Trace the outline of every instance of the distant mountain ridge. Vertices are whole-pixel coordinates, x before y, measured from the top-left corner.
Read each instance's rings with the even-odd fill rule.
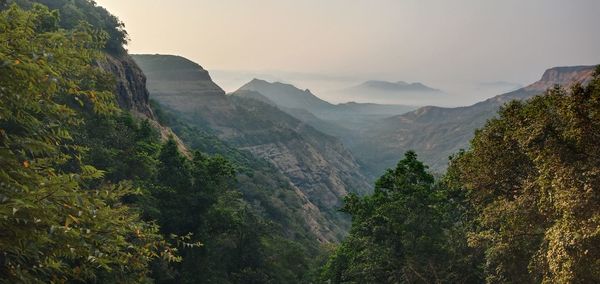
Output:
[[[412,83],[408,83],[403,81],[391,82],[385,81],[371,80],[363,83],[353,88],[369,88],[382,90],[386,91],[397,92],[407,91],[428,92],[434,92],[441,93],[441,90],[432,88],[418,82]]]
[[[349,130],[358,127],[362,127],[376,120],[395,115],[402,114],[418,108],[414,106],[399,105],[349,102],[335,105],[321,99],[308,90],[302,90],[292,85],[278,82],[273,83],[258,79],[254,79],[241,87],[236,91],[231,94],[235,96],[249,97],[265,101],[276,106],[297,118],[307,123],[320,130],[326,131],[331,130],[331,124],[334,124],[343,129]],[[335,135],[342,138],[349,134],[334,130]],[[323,125],[327,126],[325,129]]]
[[[324,133],[340,138],[345,145],[350,148],[359,140],[357,136],[364,129],[372,127],[382,119],[396,115],[402,114],[418,108],[414,106],[348,102],[335,105],[321,99],[308,90],[302,90],[290,84],[275,82],[271,83],[264,80],[254,79],[230,95],[235,96],[256,99],[278,107],[283,111]],[[375,178],[370,175],[370,179]]]
[[[373,128],[360,135],[361,140],[350,149],[372,172],[380,172],[394,164],[406,150],[415,150],[427,164],[431,165],[432,169],[436,171],[443,171],[447,165],[449,156],[462,149],[468,148],[469,142],[473,136],[476,129],[483,127],[486,121],[494,116],[502,105],[513,100],[525,100],[542,93],[552,86],[559,85],[569,88],[578,82],[584,84],[590,81],[594,70],[595,66],[577,66],[573,67],[556,67],[546,70],[540,80],[528,86],[515,91],[493,97],[470,106],[454,108],[427,106],[405,114],[388,118]]]
[[[339,90],[334,93],[338,96],[345,98],[350,101],[368,102],[382,104],[413,105],[422,106],[436,103],[443,99],[448,100],[447,94],[441,90],[431,87],[419,82],[409,83],[402,81],[393,82],[378,80],[369,80],[358,85]]]
[[[308,89],[304,90],[299,89],[292,85],[279,82],[275,82],[271,83],[264,80],[254,79],[238,89],[241,91],[254,91],[258,92],[279,106],[295,109],[318,110],[325,110],[334,107],[334,105],[321,99],[316,96]]]

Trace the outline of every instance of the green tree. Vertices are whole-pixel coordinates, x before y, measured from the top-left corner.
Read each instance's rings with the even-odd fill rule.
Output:
[[[471,245],[485,250],[486,278],[489,283],[600,283],[600,167],[600,67],[589,86],[575,85],[569,93],[557,87],[526,102],[513,102],[502,108],[497,119],[491,119],[483,129],[478,131],[471,144],[471,150],[458,156],[452,163],[450,170],[455,173],[468,193],[470,201],[477,211],[479,228],[470,232]]]
[[[155,225],[140,221],[135,211],[122,204],[122,196],[135,193],[128,184],[113,184],[98,182],[105,173],[83,163],[80,158],[86,150],[72,140],[71,130],[82,122],[83,113],[91,112],[101,116],[118,112],[113,102],[110,77],[92,66],[93,60],[97,58],[106,35],[92,30],[89,25],[81,24],[72,30],[58,30],[58,15],[41,5],[33,5],[31,11],[24,11],[14,5],[0,12],[0,176],[0,278],[9,282],[36,282],[99,281],[118,282],[147,280],[147,262],[160,256],[174,260],[173,251],[161,238]]]
[[[31,9],[36,3],[49,7],[49,9],[57,11],[60,15],[57,19],[57,23],[63,28],[68,29],[72,29],[78,26],[82,21],[90,24],[94,29],[104,31],[108,37],[102,47],[105,51],[115,54],[125,53],[126,51],[124,47],[127,43],[128,37],[124,24],[118,18],[111,14],[105,9],[97,5],[96,1],[90,0],[2,0],[7,3],[3,6],[0,0],[0,9],[7,7],[14,2],[25,9]]]
[[[376,183],[375,192],[371,195],[362,198],[352,194],[346,198],[343,210],[352,216],[352,228],[349,236],[340,246],[330,259],[325,268],[324,278],[335,283],[427,283],[478,282],[476,268],[463,254],[466,240],[458,234],[452,234],[457,229],[453,226],[463,216],[455,213],[460,200],[442,184],[436,184],[433,176],[427,172],[427,167],[420,162],[414,152],[407,152],[404,159],[400,161],[395,169],[388,170]]]

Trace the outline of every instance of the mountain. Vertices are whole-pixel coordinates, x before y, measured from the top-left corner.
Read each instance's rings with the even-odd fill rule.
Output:
[[[261,100],[268,99],[270,103],[286,109],[303,109],[317,115],[326,117],[330,115],[341,114],[376,115],[381,115],[385,116],[392,115],[397,115],[417,108],[412,106],[389,104],[361,103],[353,102],[344,103],[335,105],[321,99],[315,95],[308,89],[302,90],[292,85],[278,82],[268,82],[264,80],[254,79],[238,89],[234,94],[238,96],[256,96],[256,92],[265,98],[256,98]]]
[[[409,83],[402,81],[394,82],[371,80],[356,86],[352,87],[336,92],[337,94],[350,100],[365,102],[371,102],[383,104],[418,105],[424,105],[433,103],[442,99],[446,99],[447,95],[442,91],[417,82],[413,83]]]
[[[278,106],[294,109],[305,109],[311,111],[324,111],[333,107],[333,105],[323,100],[312,94],[310,90],[300,90],[292,85],[278,82],[271,83],[260,79],[254,79],[241,87],[240,87],[239,91],[254,91],[259,93],[266,97]]]
[[[441,91],[427,86],[421,83],[416,82],[414,83],[408,83],[403,81],[393,82],[383,81],[372,80],[364,82],[360,85],[354,87],[355,89],[366,90],[376,90],[394,92],[422,92],[441,93]]]
[[[379,120],[388,117],[405,113],[415,109],[417,107],[401,105],[387,105],[368,103],[360,103],[352,102],[334,105],[319,98],[308,90],[302,90],[292,85],[278,82],[273,83],[258,79],[254,79],[230,95],[251,98],[260,100],[276,106],[289,114],[321,131],[325,132],[340,138],[345,144],[352,143],[357,130],[368,128]]]
[[[256,93],[248,94],[251,98],[225,95],[224,91],[211,80],[209,73],[199,65],[182,57],[166,55],[135,55],[135,59],[147,76],[151,98],[157,101],[165,111],[199,129],[213,134],[219,139],[239,150],[251,153],[254,157],[266,160],[285,178],[295,199],[303,202],[302,213],[312,232],[322,242],[335,242],[343,237],[348,227],[348,220],[336,210],[341,203],[341,198],[350,192],[363,193],[369,191],[371,187],[353,156],[338,139],[320,132],[314,128],[283,111]],[[299,106],[314,106],[325,105],[309,92],[301,92],[302,102]],[[281,96],[279,102],[284,101],[291,103],[288,97]],[[257,80],[253,84],[263,84]],[[276,86],[285,89],[283,84]]]
[[[447,165],[449,156],[461,149],[467,148],[475,130],[484,126],[485,122],[494,116],[502,105],[512,100],[524,100],[543,93],[547,89],[555,85],[560,85],[567,88],[578,82],[585,84],[589,81],[594,70],[594,66],[578,66],[574,67],[558,67],[547,70],[540,80],[524,88],[488,99],[470,106],[454,108],[427,106],[405,114],[384,119],[374,127],[359,135],[360,141],[354,145],[351,149],[358,159],[362,161],[371,172],[380,173],[400,159],[405,151],[415,150],[426,163],[430,165],[434,171],[442,171]]]

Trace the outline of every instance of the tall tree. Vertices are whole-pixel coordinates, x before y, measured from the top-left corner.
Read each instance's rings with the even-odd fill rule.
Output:
[[[374,194],[362,198],[352,194],[346,198],[343,210],[352,216],[352,228],[349,236],[340,246],[331,258],[325,268],[325,279],[337,283],[433,283],[456,282],[477,282],[476,267],[469,266],[469,258],[461,255],[466,240],[452,234],[455,224],[462,216],[454,213],[460,200],[456,201],[443,184],[436,184],[432,175],[427,172],[427,167],[420,162],[414,152],[407,152],[404,159],[400,161],[395,169],[390,169],[377,181]]]

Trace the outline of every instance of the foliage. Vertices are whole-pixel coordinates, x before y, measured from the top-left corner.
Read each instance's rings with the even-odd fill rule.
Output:
[[[279,254],[288,253],[272,249],[271,246],[285,247],[296,253],[295,258],[304,254],[301,248],[294,250],[295,243],[284,239],[270,236],[269,223],[258,215],[250,205],[243,200],[239,191],[235,190],[235,173],[233,165],[221,156],[209,157],[199,152],[194,152],[193,159],[189,160],[179,154],[175,143],[171,140],[163,146],[159,155],[159,168],[156,181],[157,186],[152,190],[151,195],[155,201],[153,210],[147,210],[161,213],[156,217],[165,234],[181,234],[192,231],[194,239],[203,243],[201,249],[197,250],[183,248],[183,262],[175,267],[175,276],[172,281],[179,283],[254,283],[279,282],[283,279],[290,283],[300,276],[287,271],[292,264],[301,265],[302,258],[293,259],[293,262],[280,262]],[[177,180],[165,176],[170,175],[178,175]]]
[[[457,157],[453,162],[450,170],[456,173],[461,183],[468,191],[470,201],[477,210],[479,228],[471,231],[470,238],[471,245],[485,250],[485,269],[487,281],[493,283],[529,283],[533,282],[556,283],[598,283],[600,279],[600,168],[600,72],[599,68],[592,82],[586,88],[576,84],[569,93],[557,87],[524,103],[512,102],[500,111],[499,118],[491,120],[483,129],[477,132],[470,150]]]
[[[103,33],[94,32],[89,25],[80,24],[71,30],[59,30],[57,14],[40,5],[33,5],[30,11],[24,11],[14,5],[1,11],[0,18],[0,107],[0,229],[0,279],[11,282],[61,282],[69,280],[92,281],[144,281],[148,272],[147,263],[160,256],[166,259],[176,259],[172,250],[159,235],[155,225],[140,221],[134,210],[120,202],[123,196],[136,193],[128,183],[109,184],[102,181],[104,172],[83,162],[81,157],[86,150],[74,141],[71,130],[83,122],[83,113],[93,113],[98,116],[113,115],[117,110],[112,102],[114,98],[110,92],[111,80],[91,64],[98,57],[105,38]]]
[[[87,9],[93,6],[80,5],[86,1],[47,1],[56,11],[25,1],[18,1],[29,13],[14,6],[2,8],[2,53],[2,101],[0,129],[2,136],[2,185],[0,211],[3,215],[0,243],[2,268],[0,274],[5,281],[50,282],[92,281],[103,282],[144,282],[154,278],[156,282],[281,283],[303,282],[310,267],[309,255],[318,252],[316,242],[306,228],[300,227],[301,203],[288,208],[278,200],[294,195],[283,180],[269,176],[273,170],[269,165],[224,144],[216,138],[196,132],[181,122],[176,125],[185,130],[196,146],[213,154],[222,153],[237,160],[235,165],[222,156],[194,152],[192,157],[182,156],[172,140],[163,145],[151,122],[138,120],[114,106],[113,79],[92,66],[105,42],[113,40],[115,36],[83,23],[72,30],[61,30],[80,19],[94,21],[93,10],[77,11],[78,17],[66,16],[62,3]],[[182,257],[175,256],[177,246]],[[183,261],[176,265],[169,261]]]
[[[476,266],[466,250],[465,239],[455,232],[462,228],[456,224],[463,218],[460,209],[462,198],[447,188],[444,183],[436,184],[433,176],[426,171],[426,167],[417,158],[415,152],[407,152],[395,169],[388,170],[376,183],[375,193],[361,198],[355,195],[347,196],[343,210],[352,216],[352,226],[351,233],[335,252],[324,269],[324,279],[337,283],[425,283],[476,282],[478,278]]]
[[[115,16],[111,14],[105,9],[96,5],[96,2],[92,0],[7,0],[4,6],[8,7],[11,3],[15,3],[26,9],[30,9],[37,3],[47,6],[50,10],[56,10],[58,22],[59,26],[66,29],[72,29],[78,26],[82,22],[90,23],[94,30],[106,32],[107,36],[106,44],[102,48],[111,53],[122,53],[126,52],[124,48],[128,40],[128,35],[122,22]],[[2,5],[0,1],[0,9],[2,9]]]
[[[230,283],[297,283],[303,279],[309,268],[306,245],[282,234],[274,222],[288,213],[267,214],[250,201],[260,197],[265,207],[272,206],[265,189],[252,189],[252,199],[239,191],[244,186],[250,186],[241,172],[248,170],[217,154],[209,155],[196,151],[188,157],[181,154],[175,142],[170,140],[163,144],[158,135],[147,122],[138,120],[128,115],[101,117],[89,116],[86,122],[75,134],[75,139],[90,149],[82,159],[96,166],[106,170],[105,178],[116,184],[128,180],[142,188],[143,195],[130,196],[125,199],[127,203],[141,207],[145,220],[156,220],[160,227],[160,232],[166,237],[175,234],[188,238],[184,240],[173,240],[171,245],[179,247],[183,262],[173,265],[160,260],[153,263],[151,277],[158,283],[203,283],[207,282]],[[226,148],[218,139],[202,136],[196,131],[190,131],[187,135],[193,136],[194,145],[210,145],[213,153],[221,152],[228,155],[236,151]],[[188,127],[182,122],[177,122],[178,129]],[[293,229],[293,221],[288,220],[287,229]],[[156,105],[154,111],[161,114],[162,110]],[[273,213],[283,209],[267,209]],[[231,155],[244,160],[239,154]],[[268,170],[264,170],[268,178]]]
[[[482,283],[600,283],[600,145],[600,67],[588,87],[576,86],[568,93],[558,87],[525,103],[511,102],[475,136],[470,149],[456,154],[446,175],[436,181],[414,152],[407,152],[395,169],[389,169],[376,183],[374,194],[362,197],[349,194],[342,210],[352,216],[351,234],[324,260],[324,252],[304,224],[303,206],[284,177],[279,176],[270,164],[226,144],[212,134],[187,124],[155,105],[154,110],[163,124],[169,125],[194,151],[182,154],[173,138],[163,143],[152,122],[140,120],[116,108],[112,78],[93,66],[102,51],[123,52],[127,37],[121,22],[92,1],[80,0],[0,1],[0,282],[102,282],[215,283],[311,283],[315,265],[324,265],[320,280],[336,283]],[[256,142],[297,140],[296,132],[282,131],[274,138],[262,133],[246,138]],[[252,125],[241,119],[239,127],[260,129],[269,126],[270,120]],[[55,11],[33,2],[44,3]]]

